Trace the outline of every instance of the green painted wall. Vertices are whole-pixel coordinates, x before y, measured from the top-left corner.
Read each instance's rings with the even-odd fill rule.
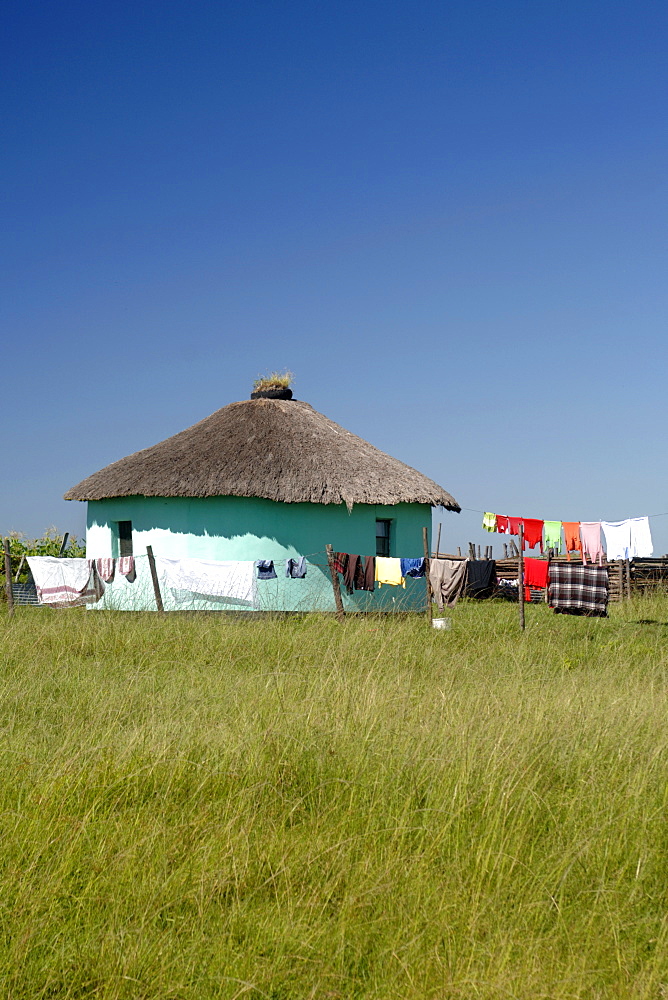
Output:
[[[431,532],[431,506],[416,504],[400,504],[393,506],[355,505],[350,513],[345,505],[287,504],[256,498],[224,497],[200,498],[159,498],[131,497],[88,502],[87,551],[88,558],[118,556],[116,522],[130,519],[133,527],[133,550],[137,558],[138,580],[130,586],[122,577],[109,586],[102,605],[128,609],[154,605],[146,557],[146,546],[151,544],[155,555],[173,558],[189,557],[216,560],[243,560],[274,559],[279,577],[276,581],[258,581],[262,607],[271,610],[334,610],[330,578],[326,567],[325,544],[330,542],[335,550],[375,555],[376,518],[391,519],[391,556],[415,557],[423,554],[423,526]],[[388,586],[369,594],[360,591],[343,598],[350,610],[388,606],[412,609],[425,606],[425,581],[408,579],[406,589]],[[286,557],[307,555],[308,571],[306,580],[288,580],[283,576]],[[228,605],[199,599],[192,606],[223,609]],[[162,596],[168,608],[180,607],[168,592]]]

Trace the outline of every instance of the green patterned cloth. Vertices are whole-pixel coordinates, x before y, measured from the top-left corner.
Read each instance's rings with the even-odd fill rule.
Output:
[[[488,512],[485,512],[483,518],[482,526],[485,531],[492,532],[496,532],[496,514]]]

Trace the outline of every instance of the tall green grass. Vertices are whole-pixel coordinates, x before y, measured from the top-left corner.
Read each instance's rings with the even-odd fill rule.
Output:
[[[513,605],[462,603],[452,614],[452,632],[431,632],[420,617],[354,618],[341,625],[326,617],[254,620],[19,609],[14,619],[0,618],[2,642],[1,700],[0,996],[10,998],[90,998],[146,1000],[341,998],[664,998],[668,996],[667,677],[668,598],[614,606],[610,620],[560,618],[541,606],[527,608],[528,629],[520,635]]]

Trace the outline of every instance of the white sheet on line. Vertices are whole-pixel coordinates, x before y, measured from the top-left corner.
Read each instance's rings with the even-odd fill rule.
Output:
[[[629,518],[618,522],[612,522],[602,521],[601,525],[605,538],[607,560],[611,560],[625,559],[630,558],[631,534]]]
[[[104,592],[104,584],[94,576],[93,561],[81,558],[40,557],[28,556],[27,560],[37,589],[38,600],[43,604],[66,606],[97,602]]]
[[[641,558],[652,557],[653,547],[648,516],[644,517],[632,518],[617,522],[602,522],[602,528],[605,535],[608,560]]]
[[[191,558],[175,559],[155,556],[157,573],[163,578],[165,585],[176,591],[186,591],[196,595],[221,599],[229,599],[231,603],[249,608],[258,607],[255,565],[254,561],[214,561]]]
[[[648,558],[652,556],[653,552],[653,545],[649,523],[649,519],[646,515],[645,517],[631,518],[631,557]]]

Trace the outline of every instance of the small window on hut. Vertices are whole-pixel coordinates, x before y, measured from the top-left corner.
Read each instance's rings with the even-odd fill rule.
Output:
[[[391,520],[387,519],[376,519],[376,556],[390,557],[390,536]]]
[[[132,534],[132,521],[118,521],[118,533],[119,555],[120,557],[133,555]]]

